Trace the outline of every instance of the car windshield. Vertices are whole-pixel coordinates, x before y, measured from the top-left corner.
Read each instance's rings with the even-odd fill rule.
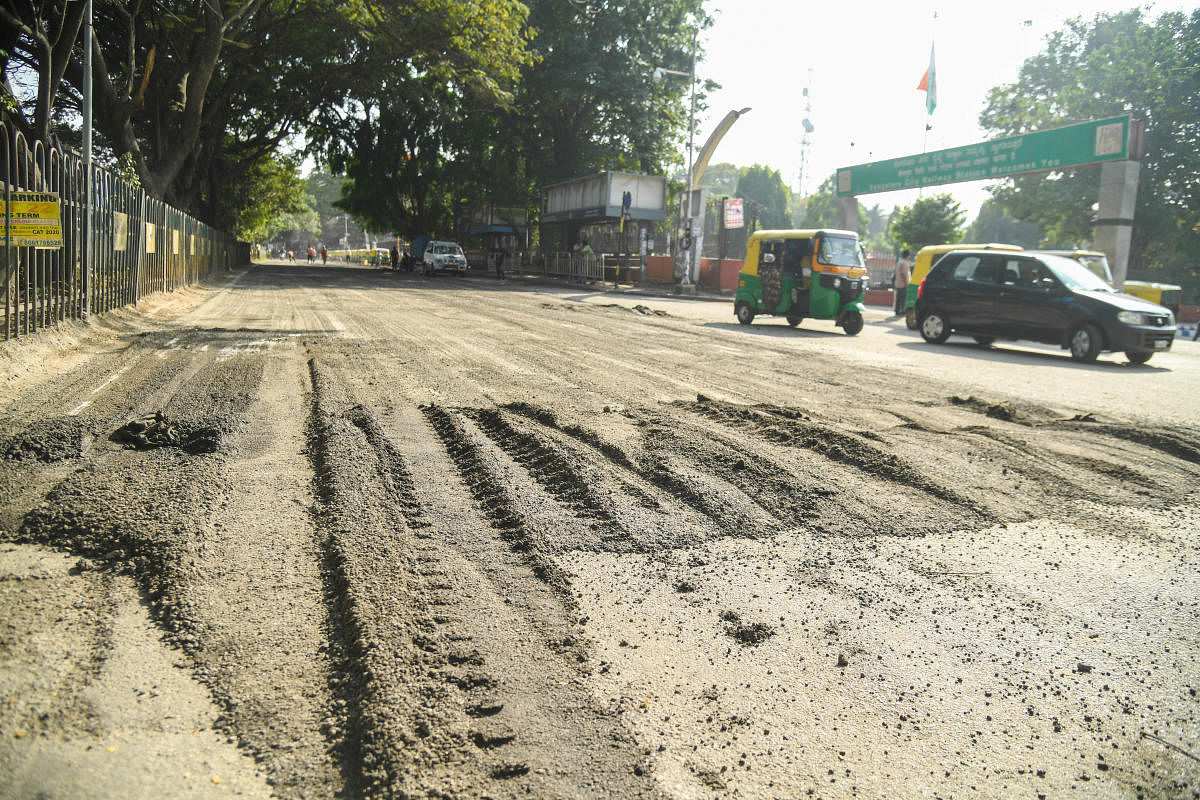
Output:
[[[820,243],[818,251],[818,261],[823,265],[850,267],[864,267],[861,257],[857,239],[850,237],[826,236],[820,236]]]
[[[1064,284],[1070,289],[1078,291],[1113,292],[1113,288],[1083,265],[1073,259],[1061,256],[1047,255],[1040,257],[1044,262],[1059,279]]]
[[[1091,272],[1103,280],[1107,283],[1111,283],[1111,273],[1106,256],[1079,255],[1075,257],[1077,261],[1087,268]]]

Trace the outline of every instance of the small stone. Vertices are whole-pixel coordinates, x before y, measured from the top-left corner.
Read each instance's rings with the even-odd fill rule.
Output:
[[[845,655],[839,652],[837,663],[837,667],[842,668],[847,667],[849,662]]]

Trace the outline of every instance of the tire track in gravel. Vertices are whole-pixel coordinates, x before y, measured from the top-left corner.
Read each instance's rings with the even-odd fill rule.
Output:
[[[345,661],[348,739],[363,770],[357,786],[365,797],[419,796],[574,797],[600,785],[601,776],[629,785],[640,762],[631,744],[606,753],[605,746],[625,734],[618,723],[589,708],[577,665],[586,658],[568,620],[573,601],[558,566],[538,550],[501,490],[476,479],[473,492],[446,489],[453,480],[444,470],[471,470],[470,449],[454,436],[458,420],[429,409],[410,412],[409,423],[430,433],[402,432],[410,454],[428,463],[430,444],[450,442],[450,457],[435,475],[424,474],[428,510],[416,498],[418,488],[402,450],[336,371],[315,357],[309,361],[314,388],[313,455],[322,507],[319,523],[328,534],[327,551],[346,649]],[[478,538],[479,518],[468,515],[461,526],[442,523],[447,493],[469,503],[479,502],[495,529],[498,547]],[[482,555],[503,561],[507,552],[509,561],[499,590],[487,576],[497,572]],[[447,546],[446,537],[474,539],[468,554]],[[534,622],[513,613],[513,607],[530,609]],[[513,568],[529,577],[514,584]],[[413,436],[424,436],[414,451]]]
[[[548,554],[562,551],[564,544],[551,541],[546,531],[528,521],[510,496],[504,478],[488,467],[486,455],[465,429],[461,420],[452,411],[436,406],[423,406],[422,412],[439,437],[482,511],[502,539],[527,559],[534,574],[545,583],[566,603],[574,602],[569,590],[569,575],[550,559]]]
[[[479,523],[480,512],[506,526],[513,521],[484,510],[493,507],[493,493],[469,486],[447,475],[483,469],[484,453],[475,464],[436,445],[447,442],[447,422],[439,420],[440,431],[429,425],[430,411],[424,408],[399,411],[392,427],[417,480],[415,486],[423,506],[429,510],[430,537],[421,542],[438,564],[457,580],[454,602],[440,607],[443,623],[468,636],[494,682],[484,687],[473,686],[470,674],[450,674],[451,681],[465,690],[467,713],[474,718],[469,738],[497,756],[491,775],[501,781],[495,796],[518,796],[522,791],[541,797],[619,796],[634,797],[653,796],[643,753],[620,718],[594,700],[585,680],[589,667],[589,646],[580,639],[582,629],[576,617],[574,595],[558,584],[549,584],[534,571],[544,561],[505,536],[506,529]]]
[[[1098,419],[1091,413],[1076,415],[1070,418],[1059,418],[1052,410],[1029,403],[994,402],[972,396],[951,396],[945,404],[1029,428],[1064,430],[1084,434],[1090,437],[1106,437],[1141,446],[1194,465],[1200,463],[1200,428],[1193,426],[1167,428],[1157,425],[1132,422],[1120,424]]]
[[[199,357],[190,377],[164,399],[154,386],[150,394],[174,413],[181,426],[215,425],[220,431],[215,452],[195,455],[171,446],[135,451],[112,447],[90,452],[82,465],[49,492],[44,503],[25,517],[17,538],[65,549],[85,557],[86,568],[132,572],[156,620],[184,651],[220,709],[217,728],[261,760],[279,797],[324,797],[340,792],[341,782],[327,754],[330,744],[316,728],[328,705],[329,667],[320,654],[324,616],[311,544],[305,544],[305,513],[296,514],[277,502],[287,493],[268,495],[274,506],[265,510],[257,485],[272,468],[289,475],[269,441],[274,438],[286,448],[287,432],[251,441],[244,435],[248,421],[260,427],[284,426],[295,417],[253,404],[262,393],[265,354],[247,352],[221,360]]]
[[[525,467],[533,477],[561,502],[583,517],[593,520],[599,527],[611,531],[614,527],[614,518],[607,505],[597,494],[595,477],[582,474],[584,466],[573,462],[561,449],[529,432],[515,429],[498,409],[458,409],[483,429],[496,444],[518,463]]]
[[[746,499],[740,503],[730,497],[731,486],[724,481],[714,482],[713,476],[696,471],[694,466],[664,453],[664,442],[674,438],[673,432],[665,428],[656,429],[653,435],[645,435],[639,452],[632,455],[615,444],[605,441],[595,432],[577,424],[561,422],[554,411],[523,401],[505,405],[503,410],[525,417],[574,440],[603,460],[598,469],[615,470],[632,478],[621,482],[622,488],[637,499],[640,504],[657,509],[678,505],[701,515],[714,529],[713,534],[748,536],[757,530],[771,529],[760,506]],[[636,484],[633,477],[660,491],[660,495]],[[682,542],[676,537],[669,546],[681,546]],[[644,427],[650,423],[644,416],[638,423]],[[689,527],[700,527],[698,520]],[[677,520],[682,510],[676,510]]]
[[[978,513],[976,503],[929,479],[912,465],[858,437],[852,436],[812,420],[806,413],[765,405],[747,407],[706,399],[693,402],[680,401],[673,405],[726,425],[734,427],[776,444],[809,449],[833,461],[841,463],[886,481],[921,490],[937,498]]]
[[[341,727],[346,761],[357,769],[346,781],[351,795],[369,798],[411,794],[418,786],[417,764],[430,758],[427,740],[434,730],[430,720],[416,717],[423,705],[419,698],[418,653],[410,620],[402,612],[412,605],[411,587],[403,565],[410,557],[409,536],[400,510],[389,503],[390,479],[360,428],[345,413],[359,408],[342,384],[314,358],[307,360],[313,391],[309,430],[309,451],[319,503],[316,520],[321,536],[332,617],[331,644],[341,678],[337,691],[342,711],[334,723]],[[399,613],[387,611],[393,604]]]

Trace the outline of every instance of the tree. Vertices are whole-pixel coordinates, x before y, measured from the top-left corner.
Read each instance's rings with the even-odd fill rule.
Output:
[[[747,168],[737,166],[729,163],[709,164],[702,180],[702,187],[708,189],[711,195],[724,196],[734,196],[741,176],[745,174]]]
[[[745,171],[738,181],[736,195],[753,203],[753,216],[758,226],[764,229],[779,229],[788,227],[789,219],[787,204],[789,193],[778,170],[773,170],[768,167],[756,164]]]
[[[295,157],[267,158],[259,162],[234,185],[230,199],[232,204],[240,210],[232,233],[243,241],[265,241],[280,229],[276,227],[279,219],[285,215],[294,215],[305,211],[308,207],[305,201],[304,188],[298,174],[298,163]]]
[[[54,114],[65,73],[75,55],[75,46],[86,6],[84,2],[59,1],[49,3],[13,3],[0,5],[0,21],[5,22],[5,32],[0,34],[0,71],[4,79],[0,86],[5,114],[29,140],[52,141]],[[23,102],[14,90],[11,78],[21,68],[37,75],[35,96]]]
[[[1042,237],[1036,223],[1019,221],[1010,215],[998,200],[991,198],[984,201],[976,218],[967,229],[964,240],[975,243],[995,242],[1012,244],[1027,248],[1038,248]]]
[[[301,2],[242,0],[196,3],[189,0],[134,0],[96,3],[95,33],[91,44],[95,60],[94,105],[98,145],[115,156],[130,155],[146,191],[224,228],[236,225],[240,211],[229,206],[230,189],[256,169],[268,170],[276,151],[299,132],[316,143],[344,118],[357,118],[368,105],[359,99],[380,100],[384,86],[395,86],[397,76],[436,81],[463,96],[512,98],[503,85],[514,81],[525,58],[524,6],[516,0],[312,0]],[[8,104],[21,127],[44,130],[47,96],[58,120],[79,113],[83,76],[77,17],[82,1],[50,0],[43,3],[6,3],[0,6],[5,87],[11,87],[13,70],[25,69],[39,76],[37,101],[19,102],[9,91]]]
[[[481,4],[464,0],[438,0],[446,12],[455,11],[452,21],[419,19],[428,40],[415,41],[410,20],[386,15],[372,21],[360,38],[363,45],[355,57],[362,66],[358,79],[348,84],[342,101],[321,106],[308,130],[316,155],[351,179],[337,204],[373,230],[392,231],[412,236],[438,230],[450,237],[457,196],[476,170],[495,169],[495,165],[486,162],[479,148],[481,125],[495,135],[504,133],[495,120],[512,102],[522,67],[528,67],[526,7],[513,0]],[[459,48],[433,58],[433,42],[441,39]]]
[[[890,235],[897,245],[915,252],[926,245],[958,243],[962,237],[961,226],[967,214],[949,193],[920,197],[910,206],[899,208],[893,216],[889,230]]]
[[[980,118],[981,126],[997,135],[1009,135],[1125,113],[1146,119],[1145,155],[1142,161],[1130,259],[1130,270],[1144,269],[1165,279],[1200,261],[1200,236],[1195,235],[1200,219],[1200,125],[1196,114],[1200,98],[1200,9],[1188,16],[1177,12],[1164,13],[1152,22],[1143,8],[1111,14],[1100,14],[1088,22],[1078,18],[1048,37],[1043,51],[1025,62],[1016,82],[992,89]],[[993,195],[1014,218],[1039,224],[1045,244],[1055,246],[1090,245],[1100,168],[1088,167],[1048,175],[1012,178],[993,191]]]
[[[652,79],[655,65],[690,73],[694,37],[712,24],[701,0],[595,0],[585,3],[558,0],[528,0],[536,62],[526,71],[514,110],[514,120],[525,133],[522,149],[529,162],[531,173],[547,184],[610,168],[662,174],[667,163],[678,162],[678,142],[687,135],[688,109],[685,101],[691,84],[687,79],[669,76],[657,83]],[[698,85],[698,110],[703,109],[707,84]],[[696,147],[703,144],[704,132],[696,132]]]

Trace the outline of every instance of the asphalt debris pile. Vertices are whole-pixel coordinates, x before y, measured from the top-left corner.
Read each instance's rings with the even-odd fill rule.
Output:
[[[166,447],[174,447],[191,454],[212,453],[221,445],[222,433],[217,427],[206,424],[171,420],[160,411],[131,421],[114,432],[112,439],[134,449],[145,450]]]

